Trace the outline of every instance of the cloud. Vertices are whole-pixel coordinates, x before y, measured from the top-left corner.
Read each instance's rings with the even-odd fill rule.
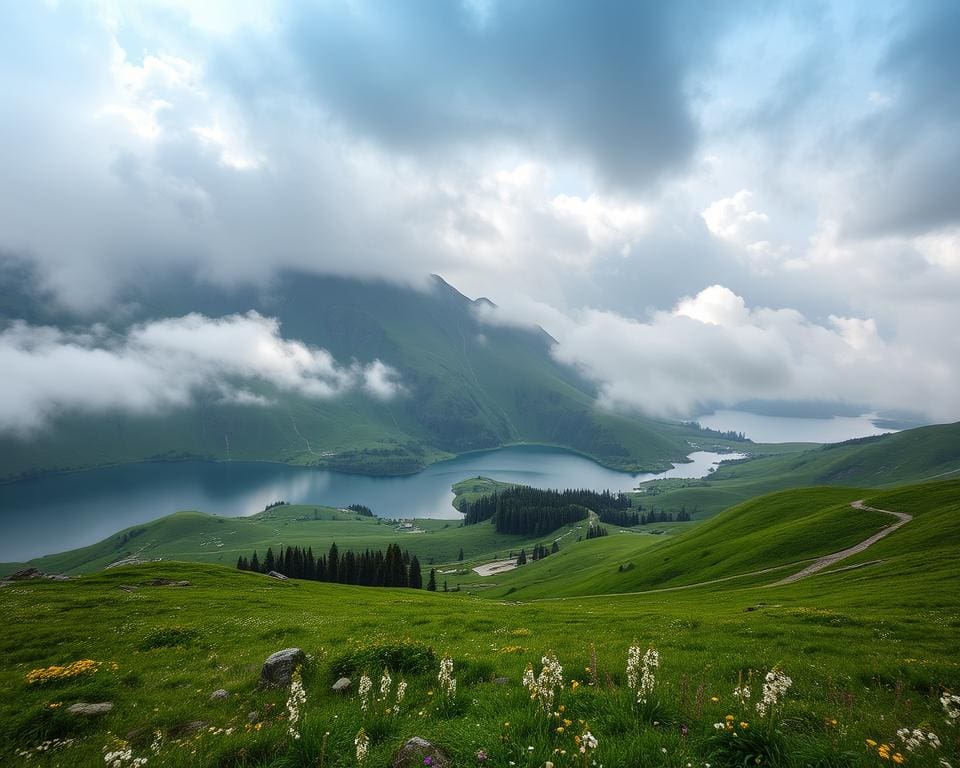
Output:
[[[332,398],[358,388],[379,399],[390,399],[403,390],[397,372],[382,362],[339,364],[327,351],[282,338],[277,320],[251,312],[213,319],[195,313],[134,326],[120,337],[97,325],[82,333],[69,333],[50,327],[15,323],[0,334],[0,368],[16,373],[0,379],[0,430],[26,434],[46,426],[58,413],[70,411],[93,412],[119,411],[151,414],[188,406],[201,393],[229,403],[254,406],[270,404],[275,393],[287,393],[310,399]]]
[[[960,357],[944,358],[940,352],[909,339],[889,343],[880,336],[874,319],[831,316],[827,325],[815,324],[794,309],[748,308],[742,298],[723,286],[712,286],[691,297],[683,298],[672,311],[656,312],[647,323],[614,313],[591,310],[581,314],[553,352],[559,360],[575,365],[599,385],[601,403],[611,408],[634,409],[654,416],[688,418],[718,406],[731,406],[746,400],[826,400],[857,405],[866,400],[876,407],[912,407],[934,418],[948,418],[960,412],[960,399],[955,388],[944,388],[944,383],[960,375]]]

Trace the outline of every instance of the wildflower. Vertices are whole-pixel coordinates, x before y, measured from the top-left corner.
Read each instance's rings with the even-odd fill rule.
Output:
[[[757,713],[762,717],[779,705],[783,696],[792,684],[792,680],[776,667],[767,673],[763,685],[763,689],[762,700],[756,704]]]
[[[424,766],[429,766],[433,765],[433,758],[428,755],[424,757],[423,762]]]
[[[300,673],[298,668],[294,673],[292,677],[290,691],[286,705],[288,717],[288,732],[290,736],[296,740],[300,738],[300,734],[297,728],[297,724],[300,718],[301,709],[305,705],[306,699],[306,694],[303,687]]]
[[[366,712],[368,707],[369,701],[368,697],[372,688],[372,680],[364,673],[359,680],[358,693],[360,699],[361,711]]]
[[[392,709],[392,711],[395,716],[399,714],[400,706],[404,698],[407,687],[406,681],[401,680],[397,685],[395,703]]]
[[[486,751],[481,749],[476,752],[476,758],[478,762],[485,762],[488,758]]]
[[[531,700],[537,700],[541,710],[548,713],[552,710],[557,688],[563,687],[563,669],[555,655],[549,653],[541,658],[542,668],[539,675],[535,675],[532,666],[528,666],[523,676],[522,681],[529,691]]]
[[[26,674],[25,681],[28,685],[41,685],[47,683],[96,673],[103,663],[88,659],[82,659],[63,666],[55,665],[46,668],[34,669]]]
[[[641,655],[641,650],[638,645],[634,644],[628,648],[626,673],[627,675],[627,685],[630,690],[636,690],[639,683],[639,675]]]
[[[960,718],[960,695],[950,693],[945,691],[941,696],[940,701],[946,715],[948,724],[955,724]]]
[[[750,683],[752,676],[752,672],[748,673],[747,681],[743,682],[743,672],[738,673],[738,683],[733,692],[734,699],[738,702],[741,707],[745,707],[751,698],[752,692]]]
[[[440,688],[443,694],[448,700],[452,700],[456,694],[457,682],[453,675],[453,660],[449,657],[444,657],[441,661],[438,677]]]
[[[366,759],[369,749],[369,738],[362,727],[355,738],[356,758],[357,762],[361,763]]]
[[[719,697],[715,696],[711,696],[710,701],[713,703],[718,703],[719,701]]]
[[[380,700],[384,701],[389,697],[392,686],[392,679],[388,670],[384,668],[380,683]]]
[[[656,681],[655,675],[660,663],[660,657],[658,652],[654,648],[649,648],[644,655],[642,660],[640,681],[637,696],[638,703],[646,704],[647,696],[652,693]]]
[[[940,748],[941,742],[938,736],[932,732],[925,732],[919,729],[914,729],[902,728],[897,731],[898,738],[902,740],[907,751],[912,752],[922,747],[928,747],[935,750]]]

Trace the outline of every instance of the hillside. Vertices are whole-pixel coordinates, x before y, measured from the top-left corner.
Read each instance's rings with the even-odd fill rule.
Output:
[[[280,319],[283,336],[327,349],[340,361],[379,359],[398,370],[408,393],[385,403],[357,393],[326,400],[312,400],[260,387],[275,404],[254,407],[223,404],[218,394],[201,397],[194,405],[155,416],[61,414],[50,430],[26,438],[0,437],[0,480],[40,471],[72,469],[123,462],[190,458],[269,460],[371,474],[411,473],[438,459],[466,451],[520,442],[567,446],[616,470],[659,470],[689,454],[688,439],[716,442],[708,435],[677,424],[609,413],[596,408],[593,386],[551,356],[552,339],[541,330],[486,324],[476,314],[476,304],[437,277],[425,292],[382,282],[288,274],[273,285],[229,292],[185,281],[155,285],[117,299],[127,310],[110,327],[119,332],[133,323],[197,312],[213,317],[253,310]],[[0,324],[20,317],[65,327],[82,323],[82,318],[56,313],[39,315],[26,296],[17,302],[15,286],[0,307]]]
[[[960,686],[956,654],[956,549],[960,542],[960,481],[950,481],[868,494],[868,504],[912,513],[915,519],[863,555],[880,563],[853,570],[835,570],[781,588],[726,582],[671,592],[524,602],[478,600],[462,593],[449,595],[274,580],[213,565],[161,563],[114,569],[68,582],[30,582],[0,587],[0,605],[9,624],[2,637],[0,760],[10,763],[29,751],[31,765],[102,766],[105,749],[123,749],[164,766],[356,766],[354,739],[362,727],[371,741],[365,764],[386,767],[401,744],[414,735],[426,738],[449,754],[453,765],[542,766],[562,749],[578,755],[575,739],[588,730],[597,743],[589,756],[605,766],[741,765],[753,753],[768,765],[878,766],[877,743],[885,743],[911,765],[932,766],[957,760],[956,726],[945,723],[939,695]],[[788,497],[736,510],[691,532],[729,533],[748,523],[759,527],[729,552],[729,567],[703,568],[719,576],[781,559],[767,543],[788,538],[781,524]],[[289,690],[259,690],[256,673],[268,654],[288,646],[299,646],[311,655],[292,739],[286,705]],[[410,685],[396,712],[362,711],[357,694],[334,695],[329,686],[345,670],[353,678],[367,670],[377,684],[385,659],[391,659],[394,686],[403,677]],[[784,557],[810,555],[822,547],[805,543],[809,525],[840,514],[849,491],[803,491],[811,513],[795,515],[795,537]],[[564,670],[553,708],[562,715],[539,714],[519,678],[547,652],[555,653]],[[660,651],[649,705],[636,706],[624,673],[630,643]],[[776,666],[792,678],[782,702],[765,718],[756,713],[760,675]],[[39,684],[27,682],[29,672],[82,659],[103,662],[74,677]],[[908,752],[896,730],[920,726],[938,734],[939,747]],[[447,702],[436,680],[440,657],[450,655],[458,693]],[[98,719],[73,717],[65,709],[76,701],[114,703],[110,713]],[[754,698],[739,706],[731,692],[748,669]],[[627,534],[570,546],[571,552],[605,544],[619,547]],[[682,536],[638,556],[670,551],[680,560]],[[714,729],[730,715],[740,741]],[[182,587],[149,585],[156,578],[190,582]],[[72,740],[34,749],[54,737]],[[866,519],[860,532],[873,530],[876,520]],[[227,691],[224,700],[210,699],[216,689]],[[535,580],[534,565],[520,570]]]
[[[730,506],[765,493],[786,488],[831,485],[878,488],[960,475],[960,422],[951,424],[920,427],[896,433],[826,445],[795,453],[763,456],[740,461],[723,462],[706,480],[652,480],[642,485],[643,492],[637,495],[637,502],[660,509],[676,510],[683,507],[700,510],[700,517],[714,514]]]
[[[381,518],[361,516],[348,511],[313,505],[283,505],[249,517],[225,517],[194,511],[178,512],[148,523],[124,529],[91,546],[37,558],[25,563],[0,564],[0,575],[28,565],[50,573],[90,573],[123,561],[177,560],[234,566],[240,554],[249,557],[255,549],[262,558],[268,547],[278,550],[280,546],[310,547],[318,554],[326,552],[334,542],[341,549],[381,549],[394,542],[418,556],[424,565],[442,564],[452,587],[462,579],[455,571],[474,562],[507,557],[510,552],[559,537],[570,538],[579,526],[573,525],[537,538],[497,533],[490,522],[462,528],[456,520],[420,519],[413,521],[413,528],[404,528]],[[462,564],[457,561],[461,548],[465,556]]]

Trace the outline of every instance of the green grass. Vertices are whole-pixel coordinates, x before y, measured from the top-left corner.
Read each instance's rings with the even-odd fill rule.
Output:
[[[884,764],[864,747],[865,739],[891,740],[900,726],[934,730],[945,743],[939,753],[909,755],[908,765],[935,766],[941,756],[956,766],[958,730],[945,724],[936,698],[944,687],[960,691],[960,607],[955,589],[960,573],[960,482],[951,480],[867,495],[868,504],[912,513],[916,518],[863,555],[875,565],[820,574],[785,587],[727,582],[670,592],[572,597],[566,600],[483,600],[464,593],[447,595],[274,580],[213,565],[161,563],[107,570],[69,582],[18,583],[0,588],[0,609],[8,622],[0,642],[4,663],[0,672],[0,764],[19,764],[15,753],[56,735],[78,739],[63,750],[31,758],[34,765],[101,766],[110,735],[131,741],[135,753],[164,766],[317,766],[323,733],[330,732],[324,766],[354,766],[353,739],[362,723],[373,738],[368,766],[388,766],[391,753],[408,737],[418,734],[445,747],[457,766],[476,766],[476,750],[486,750],[490,765],[536,767],[572,745],[571,732],[557,733],[558,718],[539,718],[518,680],[525,666],[552,650],[564,666],[567,684],[556,703],[576,727],[582,718],[599,741],[595,759],[608,768],[738,764],[717,756],[713,725],[729,713],[751,722],[751,740],[787,766]],[[818,489],[760,499],[662,543],[659,537],[623,533],[571,545],[536,566],[582,559],[585,573],[609,556],[613,567],[634,541],[635,578],[660,580],[639,566],[670,552],[701,575],[722,575],[836,548],[872,529],[880,519],[844,517],[844,505],[855,491]],[[408,672],[410,691],[398,717],[362,717],[356,697],[339,698],[328,690],[337,670],[347,659],[424,658],[424,646],[453,657],[460,695],[451,707],[437,707],[436,670]],[[314,657],[304,676],[307,698],[299,741],[286,735],[285,691],[267,692],[255,688],[258,668],[268,653],[295,644]],[[778,664],[794,680],[781,715],[769,727],[735,707],[730,694],[741,670],[765,671]],[[634,641],[658,648],[662,661],[653,700],[643,712],[631,709],[624,676],[626,646]],[[106,663],[92,676],[41,687],[25,683],[28,671],[84,658]],[[116,708],[101,721],[78,721],[63,712],[71,702],[113,700]],[[699,539],[699,547],[725,548],[722,563],[697,565],[684,542]],[[190,587],[148,587],[144,582],[155,577],[190,580]],[[177,739],[179,725],[200,719],[205,731]],[[259,731],[244,728],[251,710],[265,723]],[[222,687],[232,694],[225,702],[211,702],[209,692]],[[591,645],[595,651],[597,685],[591,685]],[[539,579],[532,565],[515,572]],[[489,682],[500,675],[509,678],[505,687]],[[232,734],[210,733],[209,728],[233,728]],[[157,732],[160,753],[149,752]]]
[[[385,549],[388,544],[397,543],[417,556],[427,569],[432,563],[445,570],[506,557],[512,551],[546,542],[575,530],[575,526],[560,529],[549,536],[536,538],[497,533],[491,521],[463,528],[457,520],[417,519],[412,529],[401,528],[387,520],[315,505],[285,505],[248,517],[226,517],[193,511],[179,512],[148,523],[127,528],[91,546],[34,559],[28,564],[49,573],[87,573],[98,570],[132,555],[140,560],[182,560],[234,566],[240,554],[249,557],[255,549],[262,559],[269,546],[277,552],[280,546],[312,547],[315,555],[325,554],[334,541],[340,550]],[[0,573],[8,573],[25,564],[0,564]],[[447,577],[452,588],[459,578],[452,574]],[[465,553],[462,565],[457,560],[461,547]]]

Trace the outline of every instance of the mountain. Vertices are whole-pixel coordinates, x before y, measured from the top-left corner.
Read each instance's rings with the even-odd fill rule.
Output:
[[[7,480],[41,471],[74,469],[142,460],[267,460],[372,474],[406,474],[453,454],[526,441],[568,447],[612,468],[637,471],[662,469],[689,453],[688,439],[705,438],[690,426],[610,413],[597,408],[594,387],[573,368],[557,362],[550,353],[555,341],[542,330],[484,323],[476,310],[488,300],[472,301],[438,277],[423,291],[390,283],[288,273],[267,287],[220,289],[186,280],[136,289],[117,299],[121,319],[107,322],[118,333],[133,324],[195,312],[214,317],[253,310],[280,320],[282,336],[326,349],[340,362],[380,360],[398,370],[407,394],[384,402],[356,392],[323,401],[264,389],[273,404],[266,406],[228,404],[216,393],[198,397],[191,406],[155,415],[132,415],[120,412],[59,415],[50,429],[29,438],[0,437],[0,478]],[[42,311],[26,296],[19,302],[11,289],[0,306],[0,322],[25,317],[30,322],[83,327],[82,319],[45,306]]]

